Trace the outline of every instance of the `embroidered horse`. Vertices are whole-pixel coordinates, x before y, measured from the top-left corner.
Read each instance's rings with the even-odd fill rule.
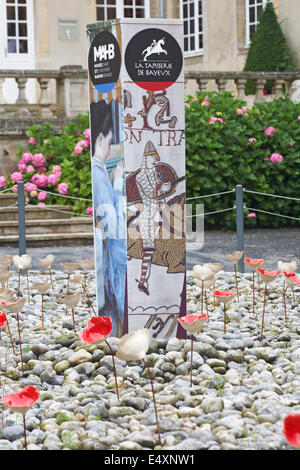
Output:
[[[166,55],[168,54],[166,50],[161,47],[165,44],[165,38],[163,38],[158,41],[157,41],[154,39],[151,45],[142,52],[142,55],[146,54],[145,55],[143,60],[146,61],[148,57],[154,54],[156,54],[160,55],[160,53],[164,53]]]

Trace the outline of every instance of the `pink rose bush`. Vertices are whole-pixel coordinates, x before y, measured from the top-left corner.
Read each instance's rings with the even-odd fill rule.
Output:
[[[58,186],[58,192],[62,195],[67,195],[68,191],[68,184],[66,183],[60,183]]]
[[[89,207],[86,209],[86,213],[88,216],[92,216],[93,214],[93,207]]]
[[[273,153],[270,157],[269,159],[273,164],[280,163],[282,162],[283,158],[283,156],[279,154],[275,153]]]
[[[6,178],[4,176],[0,176],[0,190],[4,188],[5,187],[7,183],[6,182]]]
[[[253,137],[254,138],[249,138],[249,141],[250,143],[257,142],[257,139]]]
[[[11,180],[11,181],[15,182],[22,181],[23,177],[22,173],[20,172],[16,172],[12,173],[10,178]]]
[[[276,132],[278,131],[274,128],[270,126],[271,127],[266,128],[264,132],[264,136],[265,135],[272,137],[273,137],[275,132]]]
[[[221,122],[219,123],[224,124],[224,120],[222,118],[218,117],[213,117],[209,120],[209,123]]]

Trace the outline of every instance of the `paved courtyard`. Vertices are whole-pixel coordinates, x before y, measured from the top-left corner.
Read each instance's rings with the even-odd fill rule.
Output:
[[[255,230],[250,230],[245,232],[245,249],[246,255],[252,258],[263,258],[267,260],[266,269],[276,269],[278,261],[286,261],[297,260],[300,267],[300,228],[282,229],[271,230],[267,229]],[[187,243],[187,269],[190,271],[195,264],[201,264],[205,262],[224,262],[224,271],[233,271],[233,267],[232,263],[228,262],[224,255],[236,250],[236,232],[226,232],[206,231],[204,238],[204,246],[195,246]],[[33,264],[33,269],[40,270],[39,258],[51,253],[55,255],[55,261],[52,269],[62,269],[60,263],[63,261],[74,262],[78,259],[86,259],[94,256],[93,244],[89,245],[79,245],[40,247],[27,247],[27,253],[34,253]],[[0,256],[10,253],[18,254],[18,247],[0,247]]]

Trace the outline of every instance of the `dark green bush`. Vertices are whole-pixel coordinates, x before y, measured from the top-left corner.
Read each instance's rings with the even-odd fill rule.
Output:
[[[255,34],[252,40],[245,64],[244,71],[261,71],[265,72],[282,71],[291,71],[294,66],[293,54],[290,50],[285,37],[282,31],[272,4],[268,3],[265,9],[259,17],[259,23]],[[256,94],[256,89],[254,82],[249,80],[246,86],[246,94]],[[270,93],[272,90],[272,81],[267,81],[265,87]]]
[[[209,106],[201,106],[206,95],[198,93],[196,98],[188,96],[186,106],[186,149],[187,171],[187,198],[234,189],[237,184],[241,184],[248,190],[299,198],[300,192],[300,122],[297,118],[300,114],[300,104],[294,104],[286,97],[246,110],[244,102],[234,99],[228,91],[223,93],[208,93]],[[245,204],[250,207],[300,218],[300,202],[244,193]],[[299,225],[299,222],[257,212],[256,220],[245,218],[246,226],[254,226],[274,228],[286,225]],[[205,217],[205,229],[235,229],[235,211]],[[233,207],[235,200],[235,194],[207,198],[197,201],[205,204],[204,211],[210,212]],[[274,163],[264,158],[268,158],[273,154],[283,155],[282,163]],[[272,127],[276,129],[273,137],[264,134],[265,128]],[[213,116],[225,122],[208,123]],[[255,138],[256,142],[249,142],[249,138]],[[245,216],[250,212],[245,210]]]

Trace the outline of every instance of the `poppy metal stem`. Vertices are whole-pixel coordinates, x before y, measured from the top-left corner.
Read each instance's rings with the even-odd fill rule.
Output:
[[[254,269],[253,271],[252,282],[253,298],[253,313],[255,313],[255,278]]]
[[[67,273],[68,278],[67,285],[67,295],[69,295],[69,291],[70,279],[70,275],[71,274]]]
[[[49,272],[50,282],[52,283],[53,282],[52,277],[51,270],[49,267]]]
[[[71,310],[72,312],[73,327],[73,329],[76,336],[75,318],[74,311],[73,307]]]
[[[215,295],[213,295],[213,305],[215,311],[216,304],[215,299]],[[216,289],[215,288],[215,281],[213,284],[213,293]]]
[[[86,290],[86,285],[84,284],[82,284],[82,289],[83,287],[84,294],[87,299],[89,306],[92,308],[94,316],[97,316],[94,308],[92,302],[89,297]]]
[[[224,333],[226,333],[226,305],[224,301]]]
[[[284,286],[283,293],[283,300],[284,306],[285,318],[285,322],[289,321],[288,320],[287,317],[286,302],[286,290]]]
[[[208,303],[207,294],[207,290],[205,290],[205,294],[206,310],[207,320],[209,323],[209,318]]]
[[[257,272],[258,286],[258,293],[260,296],[260,278],[258,272]]]
[[[21,269],[19,269],[18,272],[18,299],[20,296],[20,281],[21,273]]]
[[[154,391],[152,375],[150,370],[149,365],[148,367],[143,359],[141,360],[143,361],[145,366],[147,369],[150,379],[152,391],[154,407],[156,419],[157,428],[159,443],[159,445],[162,445],[161,441],[160,434],[159,426],[157,409],[156,404],[155,395]]]
[[[28,302],[29,305],[30,303],[30,291],[29,282],[28,269],[26,269],[27,285]]]
[[[265,307],[266,303],[266,297],[267,287],[265,283],[264,296],[264,301],[263,308],[262,319],[261,336],[260,340],[262,341],[263,336],[264,322]]]
[[[192,334],[191,339],[191,361],[190,378],[190,387],[192,387],[193,383],[192,384],[192,379],[193,363],[193,343],[194,339]]]
[[[235,280],[236,284],[237,293],[238,303],[239,301],[239,295],[238,282],[237,273],[236,264],[234,263],[235,276]]]
[[[113,366],[113,369],[115,381],[116,391],[118,402],[119,400],[119,394],[117,378],[115,363],[114,354],[110,344],[109,344],[107,340],[105,340],[105,342],[109,348],[111,353]]]
[[[12,346],[14,356],[16,354],[15,351],[12,337],[10,329],[8,322],[8,319],[6,323],[6,324],[8,332],[10,339],[11,344]]]
[[[25,413],[23,414],[23,418],[24,434],[24,440],[25,450],[27,450],[27,443],[26,428],[26,422]]]
[[[201,288],[201,314],[203,314],[203,296],[204,286],[203,288],[204,284],[204,282],[202,279]]]
[[[41,293],[42,299],[42,329],[44,329],[44,314],[43,303],[44,305],[43,299],[44,295],[42,294]]]
[[[24,375],[24,371],[23,356],[22,350],[21,335],[20,330],[19,315],[17,314],[16,313],[17,317],[18,333],[19,338],[20,352],[21,362],[22,372]]]

